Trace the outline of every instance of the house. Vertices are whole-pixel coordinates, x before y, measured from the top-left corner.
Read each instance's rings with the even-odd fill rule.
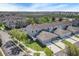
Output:
[[[15,23],[16,25],[16,22],[11,20],[5,20],[4,23],[6,27],[12,29],[10,28],[15,28],[16,27]]]
[[[79,19],[75,19],[77,20],[73,20],[72,23],[73,26],[79,26]]]
[[[37,40],[38,40],[44,45],[45,45],[53,40],[57,39],[58,35],[56,35],[56,34],[44,31],[43,31],[39,33],[40,34],[36,36]]]
[[[41,31],[45,31],[52,32],[56,29],[59,28],[63,29],[67,26],[71,26],[73,24],[71,22],[67,21],[64,21],[60,22],[56,22],[50,23],[38,24],[31,24],[26,27],[25,31],[27,31],[28,35],[33,38],[35,38]]]
[[[71,31],[73,34],[79,34],[79,28],[77,27],[72,26],[68,26],[67,30]]]
[[[54,33],[56,34],[61,38],[65,38],[70,36],[71,34],[71,32],[67,30],[64,30],[59,28],[55,30]]]

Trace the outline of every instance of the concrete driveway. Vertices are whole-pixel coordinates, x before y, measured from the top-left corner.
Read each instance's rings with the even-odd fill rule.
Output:
[[[71,39],[73,38],[69,38],[65,39],[65,40],[73,44],[77,42],[78,41]]]
[[[78,38],[74,36],[71,37],[71,38],[77,41],[79,41],[79,38]]]
[[[48,42],[47,47],[53,51],[55,53],[59,52],[60,51],[62,50],[54,44],[53,43],[49,43]]]
[[[65,49],[65,44],[64,43],[60,41],[56,42],[53,41],[54,43],[55,44],[60,47],[60,48]]]
[[[78,42],[74,43],[78,48],[79,46],[79,38],[78,38],[74,36],[72,37],[70,37],[77,41]]]
[[[79,36],[79,34],[76,35]]]

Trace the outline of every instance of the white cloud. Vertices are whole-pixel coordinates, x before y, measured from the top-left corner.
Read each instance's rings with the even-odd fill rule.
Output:
[[[69,8],[69,4],[60,4],[56,5],[52,4],[54,5],[49,4],[45,3],[47,4],[42,3],[44,4],[36,3],[34,4],[33,4],[30,6],[29,7],[25,6],[21,6],[14,4],[0,4],[0,11],[49,11],[47,10],[52,11],[79,11],[79,7],[77,6],[73,6],[75,7],[71,6]]]
[[[15,11],[13,10],[17,11],[18,9],[18,7],[14,5],[10,4],[0,4],[0,11]]]

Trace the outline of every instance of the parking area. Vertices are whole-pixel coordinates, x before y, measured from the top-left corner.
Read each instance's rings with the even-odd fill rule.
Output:
[[[8,33],[1,31],[0,32],[0,38],[2,39],[2,43],[3,43],[2,47],[1,47],[3,51],[6,56],[11,56],[18,55],[19,56],[26,55],[26,53],[16,44],[12,41],[12,39]]]

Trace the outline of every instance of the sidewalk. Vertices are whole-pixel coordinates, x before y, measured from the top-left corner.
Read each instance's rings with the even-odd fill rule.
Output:
[[[3,56],[5,56],[5,55],[1,48],[0,49],[0,50]]]

